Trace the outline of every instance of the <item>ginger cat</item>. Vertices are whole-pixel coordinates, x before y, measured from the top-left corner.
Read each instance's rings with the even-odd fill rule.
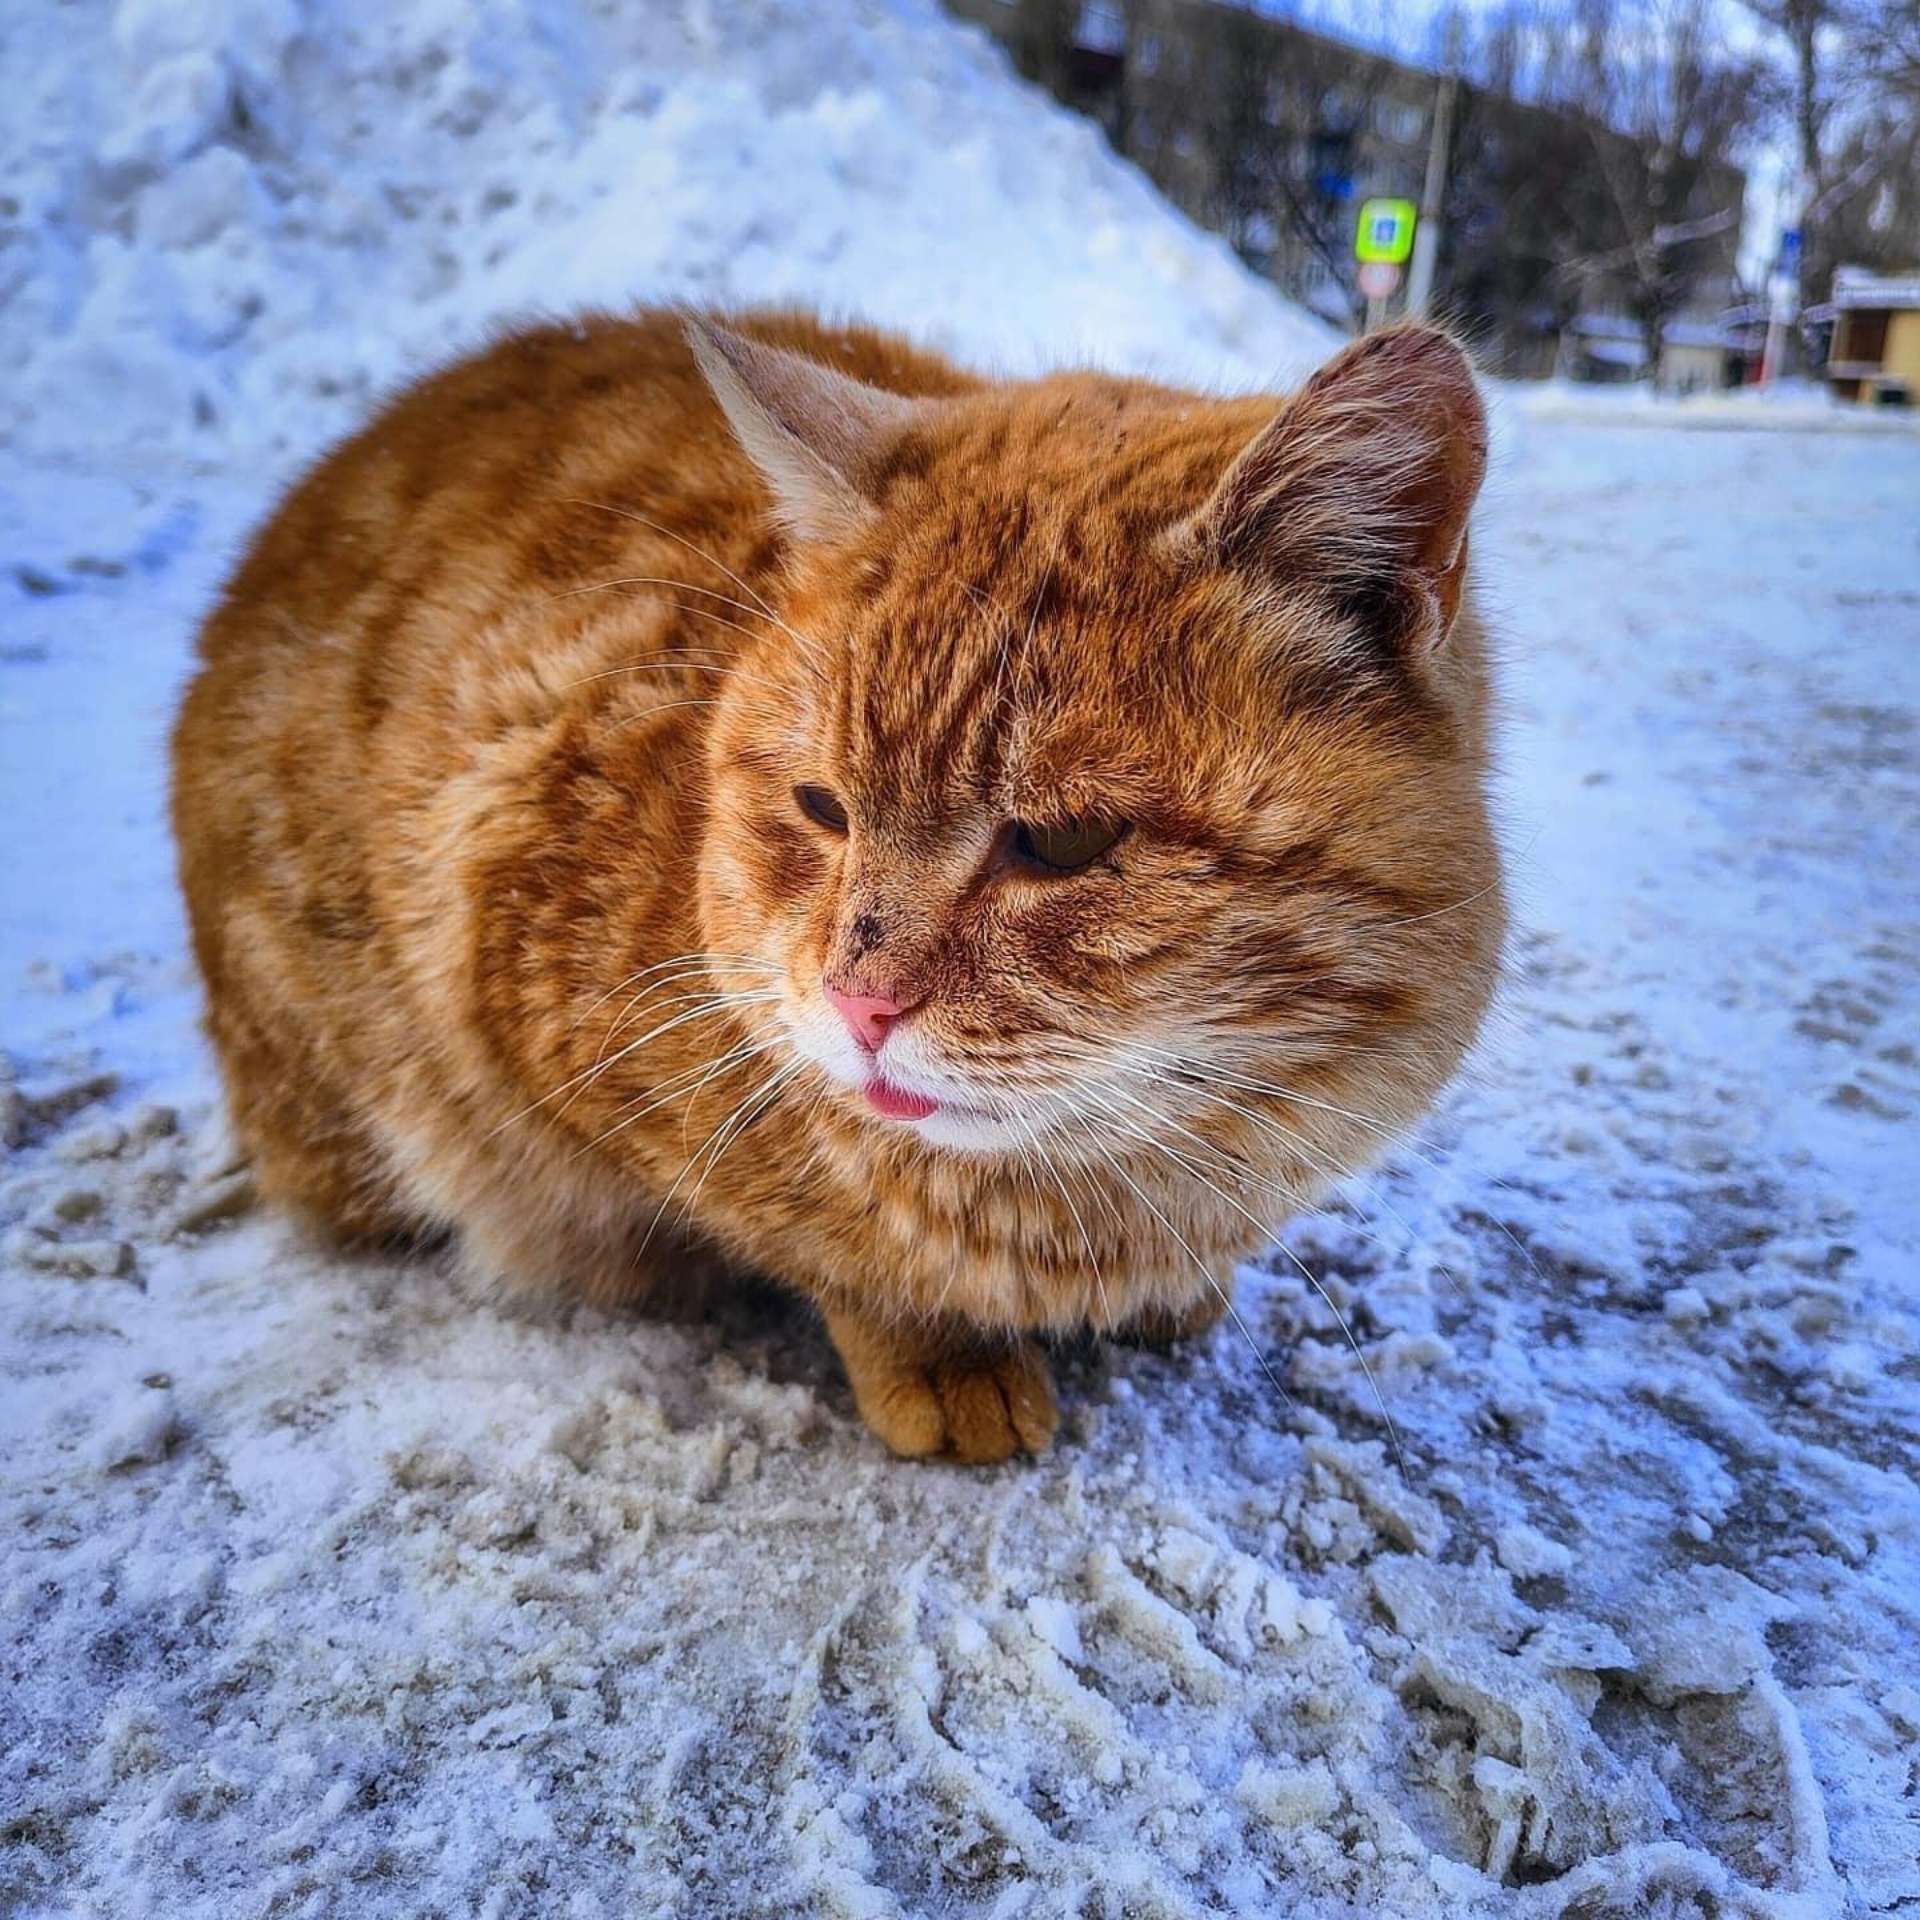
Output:
[[[881,334],[783,313],[720,319],[654,311],[526,331],[416,385],[300,483],[258,537],[210,619],[175,741],[175,824],[210,1020],[237,1126],[269,1196],[346,1237],[451,1233],[467,1266],[497,1283],[627,1300],[695,1246],[780,1280],[818,1303],[868,1425],[899,1454],[990,1461],[1047,1444],[1057,1416],[1037,1332],[1087,1326],[1164,1335],[1210,1323],[1241,1257],[1424,1110],[1478,1029],[1505,926],[1485,796],[1489,695],[1485,637],[1466,595],[1468,516],[1485,469],[1486,423],[1468,365],[1443,334],[1405,327],[1351,345],[1292,398],[1217,400],[1090,372],[996,383]]]

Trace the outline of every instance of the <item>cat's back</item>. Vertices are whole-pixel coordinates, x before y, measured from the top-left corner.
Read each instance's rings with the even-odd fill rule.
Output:
[[[660,309],[631,316],[599,316],[521,329],[411,385],[297,482],[254,539],[202,634],[206,660],[305,632],[331,639],[383,589],[392,600],[426,586],[473,601],[480,593],[564,591],[636,543],[636,526],[599,505],[643,511],[715,553],[752,548],[765,521],[758,478],[733,441],[686,344],[682,314]],[[801,351],[857,378],[916,395],[958,391],[972,382],[944,362],[867,328],[829,326],[805,314],[769,312],[735,322],[756,337]]]
[[[195,798],[212,782],[211,815],[233,815],[232,794],[257,770],[291,807],[318,783],[323,821],[334,828],[384,798],[365,758],[372,742],[431,773],[455,733],[538,716],[570,687],[592,687],[596,650],[632,652],[650,617],[699,622],[700,643],[723,656],[732,640],[720,594],[755,599],[753,578],[779,562],[762,483],[731,435],[686,342],[684,314],[668,309],[523,328],[412,385],[296,482],[254,538],[201,631],[201,661],[175,735],[176,802],[192,888]],[[829,326],[802,313],[767,312],[741,319],[744,330],[905,394],[949,393],[977,384],[945,363],[869,328]]]
[[[190,685],[174,737],[175,809],[187,889],[198,923],[206,868],[224,890],[239,890],[277,852],[308,862],[307,842],[333,847],[337,865],[367,852],[356,840],[364,816],[386,804],[381,767],[396,754],[428,770],[461,718],[433,689],[503,677],[569,622],[559,596],[626,572],[640,527],[625,514],[680,518],[688,540],[725,558],[734,519],[726,503],[738,480],[672,315],[654,314],[521,330],[411,385],[298,479],[255,535],[200,632],[201,670]],[[603,621],[606,608],[582,603],[580,620]]]

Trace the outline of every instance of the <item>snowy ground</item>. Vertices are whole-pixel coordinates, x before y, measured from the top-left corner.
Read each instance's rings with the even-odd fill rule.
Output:
[[[1182,1354],[1064,1354],[1065,1427],[1045,1462],[976,1475],[894,1464],[859,1427],[820,1333],[780,1302],[720,1302],[705,1320],[510,1321],[460,1304],[431,1268],[324,1261],[249,1206],[216,1124],[164,832],[161,745],[197,614],[287,465],[388,379],[514,304],[658,292],[855,302],[1006,365],[1077,353],[1230,381],[1275,380],[1315,351],[1316,333],[921,1],[353,8],[341,0],[97,0],[0,20],[0,328],[15,375],[0,403],[0,1373],[0,1914],[46,1916],[1283,1915],[1292,1920],[1811,1920],[1920,1906],[1920,1183],[1914,1171],[1920,1084],[1920,434],[1837,430],[1821,405],[1686,411],[1509,396],[1480,552],[1512,661],[1508,823],[1522,916],[1505,1008],[1482,1061],[1415,1146],[1287,1241],[1347,1317],[1368,1367],[1288,1257],[1243,1277],[1243,1321]]]
[[[202,475],[131,482],[16,469],[0,498],[6,837],[7,1248],[0,1553],[0,1910],[53,1914],[1178,1914],[1615,1916],[1890,1913],[1920,1902],[1920,1492],[1916,992],[1920,437],[1690,433],[1521,422],[1490,508],[1487,570],[1513,655],[1511,829],[1524,912],[1506,1013],[1486,1060],[1414,1152],[1289,1240],[1352,1320],[1400,1442],[1329,1313],[1285,1261],[1245,1276],[1242,1316],[1286,1394],[1231,1328],[1178,1356],[1069,1355],[1062,1441],[1043,1463],[975,1475],[894,1464],[858,1426],[821,1337],[798,1312],[733,1306],[700,1323],[518,1324],[458,1305],[431,1269],[320,1261],[226,1181],[168,875],[158,745],[199,605],[258,489]]]

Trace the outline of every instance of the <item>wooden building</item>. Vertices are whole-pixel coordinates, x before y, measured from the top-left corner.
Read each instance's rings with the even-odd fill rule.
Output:
[[[1825,372],[1838,397],[1854,401],[1889,404],[1920,403],[1920,269],[1886,276],[1846,266],[1837,269],[1833,278],[1831,309],[1833,327]]]

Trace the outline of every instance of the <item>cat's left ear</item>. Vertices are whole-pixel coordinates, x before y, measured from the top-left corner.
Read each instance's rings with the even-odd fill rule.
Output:
[[[859,382],[804,356],[770,346],[713,323],[688,316],[684,328],[692,353],[742,448],[754,462],[772,495],[776,516],[804,538],[847,538],[868,528],[878,516],[875,504],[890,456],[903,436],[931,412],[933,406]]]
[[[1235,461],[1206,505],[1177,532],[1186,552],[1230,569],[1318,591],[1405,652],[1427,651],[1443,641],[1457,614],[1465,583],[1468,519],[1486,472],[1488,425],[1470,364],[1457,345],[1437,328],[1402,326],[1364,336],[1324,367]]]

